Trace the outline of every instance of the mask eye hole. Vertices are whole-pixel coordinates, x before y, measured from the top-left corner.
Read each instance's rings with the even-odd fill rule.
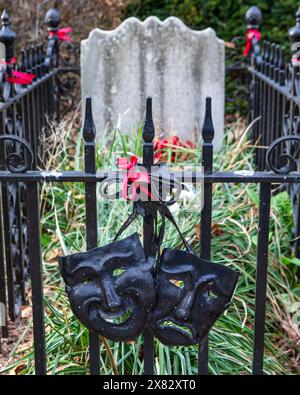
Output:
[[[212,290],[210,290],[209,293],[209,298],[212,299],[217,299],[219,295],[218,295],[216,291]]]
[[[217,299],[219,296],[215,289],[215,285],[214,281],[209,281],[207,285],[208,295],[210,299]]]
[[[177,287],[181,289],[183,289],[185,285],[184,282],[185,281],[174,279],[169,279],[169,282]]]
[[[118,268],[114,269],[114,270],[112,274],[114,277],[118,277],[119,276],[125,272],[125,269],[123,268]]]
[[[88,284],[92,282],[94,280],[86,275],[85,276],[84,274],[82,283],[84,284]]]

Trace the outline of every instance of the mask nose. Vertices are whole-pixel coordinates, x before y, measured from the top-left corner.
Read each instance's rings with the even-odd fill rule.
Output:
[[[176,310],[175,311],[175,315],[178,319],[187,321],[189,317],[192,309],[196,291],[188,291],[181,301],[177,306]]]
[[[108,282],[104,280],[103,282],[103,286],[104,292],[106,299],[108,305],[110,309],[116,309],[122,306],[122,301],[116,292],[114,286]]]

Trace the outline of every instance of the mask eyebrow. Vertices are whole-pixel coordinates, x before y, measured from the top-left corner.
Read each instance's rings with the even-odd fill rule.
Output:
[[[103,264],[103,268],[107,270],[110,269],[115,269],[122,266],[122,267],[126,267],[127,266],[132,262],[129,255],[128,254],[124,255],[121,254],[117,256],[114,256],[106,260]]]
[[[193,266],[191,265],[182,264],[180,265],[175,266],[167,265],[163,265],[161,266],[161,270],[166,273],[172,275],[190,273],[193,277],[195,273],[195,270]]]
[[[78,273],[83,272],[97,274],[97,271],[93,266],[85,264],[81,264],[83,265],[78,266],[72,270],[68,273],[69,275],[74,276],[78,275]]]
[[[81,270],[84,268],[90,268],[96,270],[94,262],[98,262],[99,267],[99,261],[97,255],[100,248],[95,248],[90,250],[86,252],[75,253],[71,255],[67,256],[59,257],[59,263],[62,273],[68,276],[73,275],[77,270]]]

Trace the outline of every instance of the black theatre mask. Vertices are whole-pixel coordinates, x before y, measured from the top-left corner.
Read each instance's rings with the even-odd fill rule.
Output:
[[[171,249],[164,249],[157,269],[156,282],[156,305],[150,319],[150,326],[154,335],[163,343],[169,345],[189,345],[199,343],[204,339],[215,322],[229,305],[238,279],[238,273],[224,266],[203,260],[192,253]]]
[[[231,301],[239,275],[236,271],[222,265],[213,263],[202,259],[195,254],[182,235],[170,212],[168,210],[164,214],[175,226],[182,239],[187,251],[166,248],[163,251],[156,269],[156,303],[149,320],[149,326],[156,338],[166,345],[190,345],[199,343],[204,340],[212,326],[220,316],[228,307]]]
[[[61,271],[66,285],[66,289],[74,315],[88,328],[94,332],[115,341],[127,341],[140,335],[146,324],[150,310],[152,310],[155,300],[155,291],[153,278],[151,272],[153,261],[146,261],[143,249],[138,234],[134,233],[130,236],[99,248],[95,248],[86,252],[78,253],[60,258]]]

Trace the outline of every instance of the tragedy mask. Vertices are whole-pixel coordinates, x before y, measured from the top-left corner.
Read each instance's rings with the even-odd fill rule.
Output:
[[[83,253],[78,253],[60,258],[61,272],[66,285],[66,289],[73,313],[85,326],[94,332],[115,341],[125,341],[135,338],[141,333],[145,326],[148,318],[149,312],[153,307],[155,299],[155,291],[153,278],[151,273],[152,263],[146,260],[138,234],[134,233],[130,236],[99,248],[95,248]]]
[[[186,251],[171,249],[164,249],[156,273],[156,302],[154,310],[150,317],[149,323],[151,331],[161,342],[167,345],[190,345],[198,343],[204,339],[215,322],[229,305],[238,279],[238,273],[224,266],[203,260],[194,254]]]

